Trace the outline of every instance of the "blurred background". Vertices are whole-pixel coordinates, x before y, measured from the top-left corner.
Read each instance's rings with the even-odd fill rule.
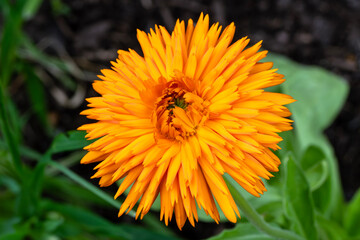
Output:
[[[5,0],[0,0],[1,9],[0,28],[3,34],[3,41],[7,41],[9,49],[13,49],[13,54],[8,56],[3,48],[1,59],[11,58],[12,64],[7,66],[2,64],[0,68],[15,68],[9,77],[9,92],[20,115],[24,117],[22,131],[22,140],[25,145],[41,153],[45,152],[49,147],[53,137],[59,133],[75,129],[89,120],[79,114],[86,106],[85,97],[96,96],[91,84],[101,69],[110,67],[110,62],[116,59],[118,49],[134,49],[140,53],[140,48],[136,38],[136,28],[148,32],[155,24],[164,25],[170,32],[178,18],[187,21],[190,17],[196,22],[201,12],[209,13],[211,23],[218,22],[224,26],[234,21],[236,27],[235,40],[247,35],[251,40],[250,45],[263,39],[263,49],[282,54],[300,63],[321,66],[343,77],[350,84],[350,93],[343,110],[326,133],[334,147],[339,163],[342,183],[346,198],[350,199],[360,186],[360,146],[360,0],[306,0],[261,0],[257,1],[215,0],[211,1],[195,0],[70,0],[38,0],[25,2],[25,11],[9,28],[4,19],[11,17],[17,5],[15,0],[12,8],[6,7]],[[187,225],[180,235],[201,238],[213,235],[223,228],[231,227],[231,224],[199,224],[196,230]],[[87,179],[93,174],[92,167],[73,163],[71,169]],[[96,208],[97,212],[114,222],[118,222],[116,210],[105,208]],[[113,194],[116,190],[116,186],[105,189]],[[31,76],[32,81],[29,85],[24,76]],[[123,216],[121,221],[133,221]],[[97,185],[97,180],[88,180]],[[10,29],[19,29],[12,33]],[[17,74],[22,71],[27,74]]]

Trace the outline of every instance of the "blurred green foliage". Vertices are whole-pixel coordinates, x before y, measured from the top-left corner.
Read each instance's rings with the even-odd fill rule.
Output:
[[[71,166],[79,161],[84,153],[80,150],[90,143],[84,139],[84,133],[76,131],[57,135],[47,119],[48,110],[45,88],[38,73],[39,67],[48,70],[68,89],[75,90],[76,84],[71,78],[82,76],[82,72],[74,64],[47,55],[38,49],[22,30],[23,23],[33,17],[43,2],[39,0],[22,0],[14,1],[0,0],[0,6],[3,16],[3,23],[0,46],[0,124],[1,128],[0,145],[0,240],[35,239],[176,239],[175,235],[161,223],[150,216],[144,217],[144,225],[114,224],[93,211],[97,207],[109,208],[114,207],[118,209],[121,204],[101,189],[94,186],[71,170]],[[287,77],[287,81],[275,90],[292,96],[298,101],[289,106],[295,125],[294,131],[283,133],[282,150],[277,153],[282,160],[281,170],[276,177],[265,183],[268,190],[261,198],[255,198],[238,186],[237,190],[243,194],[257,212],[271,225],[292,231],[305,239],[360,239],[360,192],[358,192],[350,203],[345,203],[340,183],[337,163],[332,147],[322,132],[332,123],[344,103],[348,90],[347,84],[339,77],[321,68],[301,65],[281,56],[271,54],[265,61],[273,61],[276,68]],[[54,141],[45,153],[39,153],[22,144],[22,132],[30,114],[34,114]],[[224,231],[210,239],[272,239],[274,238],[258,230],[243,215],[242,220],[232,229]],[[24,78],[28,96],[32,109],[30,113],[20,114],[8,92],[10,81],[14,75],[20,75]],[[69,13],[69,8],[60,0],[52,0],[51,5],[55,15]],[[199,221],[214,221],[208,216],[199,210]],[[52,158],[53,154],[71,152],[55,162]],[[23,158],[34,160],[33,164],[24,164]],[[160,208],[159,201],[155,201],[153,211]],[[135,216],[132,211],[129,216]]]

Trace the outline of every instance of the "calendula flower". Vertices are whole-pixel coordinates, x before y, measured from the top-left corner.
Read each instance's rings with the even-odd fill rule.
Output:
[[[229,221],[236,222],[239,212],[223,178],[223,174],[227,173],[239,184],[250,193],[256,196],[266,191],[261,178],[269,179],[278,168],[280,162],[270,149],[277,150],[280,141],[279,132],[290,130],[292,121],[285,117],[292,115],[284,105],[294,101],[290,96],[278,93],[267,92],[263,89],[284,82],[283,75],[276,73],[271,62],[258,62],[266,56],[266,51],[259,51],[261,42],[245,49],[250,40],[245,37],[232,44],[235,28],[233,23],[224,29],[217,23],[209,27],[209,17],[202,14],[195,26],[190,18],[186,28],[184,21],[177,21],[174,30],[171,34],[162,26],[156,26],[148,34],[138,30],[137,37],[143,52],[143,57],[133,50],[125,51],[119,50],[117,62],[112,62],[112,69],[102,70],[101,80],[93,82],[93,87],[101,96],[87,99],[90,108],[81,113],[98,122],[84,125],[78,129],[87,131],[87,139],[98,139],[85,148],[88,152],[80,162],[85,164],[98,162],[94,178],[100,178],[100,187],[108,186],[123,178],[115,197],[121,196],[127,188],[131,188],[119,211],[119,216],[130,210],[138,203],[136,217],[145,215],[150,209],[156,197],[160,194],[161,204],[160,218],[167,224],[172,218],[174,210],[177,224],[181,230],[187,218],[194,227],[194,220],[198,221],[197,206],[211,216],[218,223],[220,219],[215,200]]]

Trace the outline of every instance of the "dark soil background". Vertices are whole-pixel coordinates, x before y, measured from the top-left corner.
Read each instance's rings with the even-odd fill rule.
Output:
[[[68,90],[49,73],[44,83],[49,90],[48,105],[51,119],[58,132],[74,129],[88,121],[78,113],[87,106],[83,100],[85,96],[95,96],[90,86],[100,69],[110,67],[110,61],[117,58],[116,50],[131,48],[141,52],[136,37],[136,28],[147,31],[156,24],[164,25],[171,32],[177,18],[184,20],[191,18],[196,22],[200,12],[209,13],[212,23],[219,21],[224,27],[234,21],[237,28],[235,39],[248,35],[252,44],[263,39],[263,47],[270,51],[283,54],[301,63],[321,66],[343,77],[350,85],[350,94],[341,113],[326,133],[334,147],[339,163],[343,187],[347,199],[351,198],[360,185],[360,120],[360,0],[331,0],[327,1],[315,0],[299,1],[301,0],[257,1],[215,0],[211,1],[151,0],[63,0],[63,6],[54,4],[61,1],[45,1],[36,17],[25,25],[25,30],[33,41],[48,54],[76,63],[85,75],[75,79],[78,85],[76,92]],[[41,151],[46,150],[50,140],[44,132],[39,131],[39,125],[34,119],[30,119],[30,123],[24,134],[27,144]],[[193,238],[203,238],[218,232],[224,227],[230,227],[232,225],[200,224],[196,231],[187,225],[181,234]],[[91,175],[91,168],[81,167],[83,175],[87,177]],[[29,103],[19,98],[18,104],[26,108]],[[105,216],[117,215],[113,212]],[[112,216],[115,222],[117,216]]]

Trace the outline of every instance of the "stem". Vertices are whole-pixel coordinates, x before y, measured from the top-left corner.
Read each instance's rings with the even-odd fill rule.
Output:
[[[120,208],[121,204],[121,203],[113,199],[113,197],[112,197],[85,180],[81,177],[66,167],[56,162],[50,160],[49,165],[50,165],[54,167],[60,171],[68,177],[99,197],[111,205],[116,208]],[[135,217],[135,212],[136,211],[132,210],[128,213],[131,217]]]
[[[84,151],[76,151],[68,156],[57,161],[58,162],[63,166],[69,169],[69,168],[78,163],[79,163],[79,159],[81,159],[84,155]],[[45,174],[45,175],[50,176],[54,176],[59,173],[59,169],[53,167],[51,168],[46,169]]]
[[[66,167],[58,163],[51,160],[50,159],[49,164],[50,165],[54,167],[74,181],[76,182],[105,201],[114,207],[118,209],[121,207],[121,203],[118,201],[114,200],[111,196],[107,194],[103,191],[96,187],[91,184],[75,173],[70,170]],[[144,223],[149,226],[153,229],[156,230],[161,233],[165,233],[170,236],[174,236],[174,233],[157,220],[152,216],[148,214],[147,216],[143,218]],[[136,214],[134,210],[132,210],[127,214],[134,218]]]
[[[68,177],[99,197],[112,206],[119,209],[121,205],[121,202],[115,200],[109,195],[105,193],[105,192],[94,186],[72,171],[62,164],[51,160],[47,163],[57,170],[51,170],[53,171],[47,173],[53,173],[58,170]],[[148,213],[142,220],[147,226],[156,231],[160,233],[163,233],[169,236],[176,236],[170,229],[166,227],[155,217],[149,213]],[[28,157],[34,159],[41,159],[43,155],[29,148],[20,146],[23,154]],[[134,210],[131,210],[128,215],[134,218],[136,214]]]
[[[0,84],[0,124],[1,130],[4,136],[5,140],[7,144],[12,157],[13,163],[17,171],[17,173],[20,177],[21,179],[22,175],[22,172],[23,168],[22,163],[20,157],[18,146],[11,131],[11,127],[8,120],[5,105],[6,107],[6,101],[4,93],[4,89],[1,83]]]
[[[292,232],[280,228],[274,227],[268,224],[256,211],[246,200],[241,194],[240,192],[236,190],[236,189],[229,180],[225,178],[227,177],[224,178],[233,197],[236,203],[245,215],[249,221],[250,222],[259,230],[277,239],[292,240],[303,240],[303,238]]]

